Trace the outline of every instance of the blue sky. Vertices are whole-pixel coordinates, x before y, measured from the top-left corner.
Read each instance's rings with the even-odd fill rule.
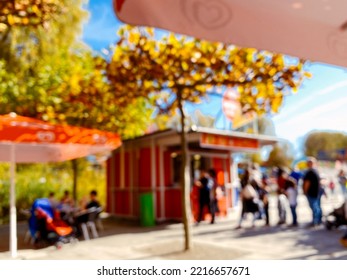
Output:
[[[309,132],[313,130],[334,130],[346,132],[347,128],[347,69],[341,68],[320,63],[308,63],[306,69],[313,74],[312,78],[305,81],[297,94],[286,97],[282,108],[278,114],[272,117],[275,125],[277,136],[288,140],[295,145],[301,139]],[[101,50],[116,41],[116,33],[120,23],[113,12],[112,5],[112,0],[89,0],[88,9],[91,13],[89,21],[85,24],[83,34],[83,40],[95,50]],[[201,106],[202,110],[207,107],[215,106],[217,113],[220,102],[219,100],[213,100],[206,106]]]

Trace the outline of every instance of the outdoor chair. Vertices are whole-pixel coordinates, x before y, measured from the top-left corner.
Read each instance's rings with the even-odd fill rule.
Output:
[[[86,213],[82,215],[86,215],[86,218],[80,225],[84,239],[87,240],[89,240],[90,239],[89,234],[89,229],[94,239],[99,237],[96,225],[96,222],[100,213],[102,212],[102,207],[93,207],[88,209],[87,209]]]

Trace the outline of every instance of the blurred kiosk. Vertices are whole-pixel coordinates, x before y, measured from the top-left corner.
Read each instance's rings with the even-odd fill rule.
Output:
[[[180,176],[181,157],[180,152],[180,136],[176,131],[171,129],[152,133],[130,140],[124,141],[122,147],[114,152],[107,165],[107,211],[113,215],[119,217],[139,220],[143,226],[152,225],[157,222],[180,220],[182,216]],[[188,132],[189,158],[191,165],[192,184],[200,175],[200,170],[216,169],[217,175],[217,180],[220,187],[218,205],[220,211],[219,215],[223,216],[227,215],[229,210],[236,205],[238,198],[238,188],[237,163],[233,159],[233,153],[244,152],[256,152],[265,145],[272,145],[280,140],[276,137],[205,128],[197,128]],[[198,192],[197,187],[191,186],[191,204],[194,217],[198,214]]]

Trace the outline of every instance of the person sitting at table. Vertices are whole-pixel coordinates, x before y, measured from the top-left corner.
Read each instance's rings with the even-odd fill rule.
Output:
[[[61,218],[71,224],[73,223],[73,216],[76,210],[74,207],[74,202],[70,195],[70,192],[67,190],[65,190],[62,199],[60,200],[60,204],[58,207],[59,210],[61,214]]]
[[[100,204],[97,198],[97,191],[93,190],[90,193],[90,201],[84,206],[82,210],[79,211],[76,215],[77,234],[80,235],[82,234],[81,225],[90,221],[90,214],[92,213],[95,215],[94,218],[95,219],[101,211],[100,206]],[[96,209],[91,209],[94,208]]]
[[[77,220],[79,223],[84,222],[86,222],[88,218],[88,214],[92,211],[89,210],[94,210],[91,208],[95,208],[95,210],[101,210],[99,209],[101,206],[97,198],[97,191],[93,190],[90,193],[90,201],[84,205],[82,205],[81,210],[76,213]]]
[[[59,202],[57,201],[55,197],[55,193],[54,192],[50,192],[48,198],[53,208],[55,209],[59,206]]]
[[[97,207],[96,208],[100,207],[100,204],[97,198],[97,192],[96,190],[92,190],[90,193],[90,201],[86,204],[85,208],[88,209],[93,207]]]
[[[74,202],[70,195],[70,193],[67,189],[66,191],[65,189],[64,194],[60,202],[62,203],[60,204],[64,204],[72,206],[74,205]]]

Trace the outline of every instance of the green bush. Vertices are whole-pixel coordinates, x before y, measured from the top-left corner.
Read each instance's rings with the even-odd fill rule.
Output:
[[[16,174],[16,203],[18,216],[18,220],[26,218],[20,213],[19,209],[29,209],[36,198],[48,197],[50,192],[54,192],[57,199],[60,200],[65,190],[69,190],[72,194],[73,184],[73,175],[71,162],[63,162],[65,163],[45,164],[18,164]],[[78,167],[79,165],[77,184],[77,199],[89,198],[89,192],[94,189],[98,191],[98,198],[103,206],[106,206],[106,175],[105,166],[101,165],[92,165],[85,160],[79,160]],[[8,223],[9,209],[9,197],[10,183],[9,164],[2,163],[0,166],[0,224]]]

